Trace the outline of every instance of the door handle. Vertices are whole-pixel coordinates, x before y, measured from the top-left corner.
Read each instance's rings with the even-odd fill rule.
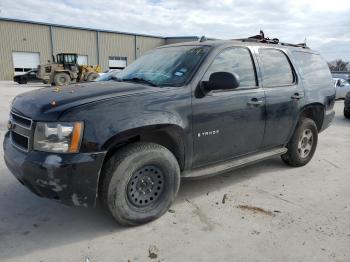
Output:
[[[263,99],[256,98],[252,98],[251,100],[247,102],[248,105],[257,106],[263,105],[264,103]]]
[[[300,93],[296,93],[292,95],[291,98],[291,99],[295,100],[299,100],[304,97],[302,96],[304,95],[298,94]]]

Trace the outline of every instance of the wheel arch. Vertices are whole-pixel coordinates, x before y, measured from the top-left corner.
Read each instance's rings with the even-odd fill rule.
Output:
[[[179,126],[172,124],[162,124],[164,125],[156,124],[158,125],[153,125],[135,128],[121,132],[111,137],[103,144],[102,149],[103,150],[107,151],[106,159],[107,159],[122,147],[134,142],[152,142],[163,146],[173,153],[177,160],[179,164],[181,170],[183,170],[185,166],[185,154],[187,146],[185,141],[185,137],[184,130]]]
[[[69,70],[64,69],[62,70],[55,70],[53,76],[53,78],[56,74],[60,73],[64,73],[66,74],[72,79],[74,78],[74,74]]]
[[[298,116],[299,121],[303,119],[304,118],[308,118],[312,119],[315,123],[319,132],[320,132],[321,129],[323,124],[325,107],[323,104],[319,103],[313,103],[305,106],[300,110],[299,117]]]

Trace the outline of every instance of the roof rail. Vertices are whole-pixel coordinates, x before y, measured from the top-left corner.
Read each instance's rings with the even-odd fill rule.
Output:
[[[246,38],[238,39],[233,39],[233,40],[245,42],[254,42],[270,44],[279,44],[284,46],[288,46],[304,48],[310,48],[305,44],[307,43],[293,44],[281,42],[280,42],[278,38],[274,38],[272,39],[265,37],[264,33],[261,29],[260,31],[261,32],[257,35]]]

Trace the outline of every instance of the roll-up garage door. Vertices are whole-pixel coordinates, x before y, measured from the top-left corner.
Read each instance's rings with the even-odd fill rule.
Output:
[[[12,52],[15,75],[22,74],[33,69],[36,69],[40,63],[40,57],[39,53],[29,52]]]
[[[78,55],[77,62],[79,65],[88,65],[88,56],[86,55]]]
[[[125,57],[109,56],[109,69],[124,69],[127,65],[127,58]]]

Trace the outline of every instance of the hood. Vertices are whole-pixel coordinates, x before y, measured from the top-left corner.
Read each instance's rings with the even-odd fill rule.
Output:
[[[43,88],[21,94],[15,97],[12,104],[12,110],[17,113],[35,120],[50,121],[55,121],[63,111],[84,104],[117,97],[122,96],[128,96],[145,93],[159,91],[159,88],[145,85],[127,82],[107,81],[105,82],[91,82],[59,87],[51,87]]]

